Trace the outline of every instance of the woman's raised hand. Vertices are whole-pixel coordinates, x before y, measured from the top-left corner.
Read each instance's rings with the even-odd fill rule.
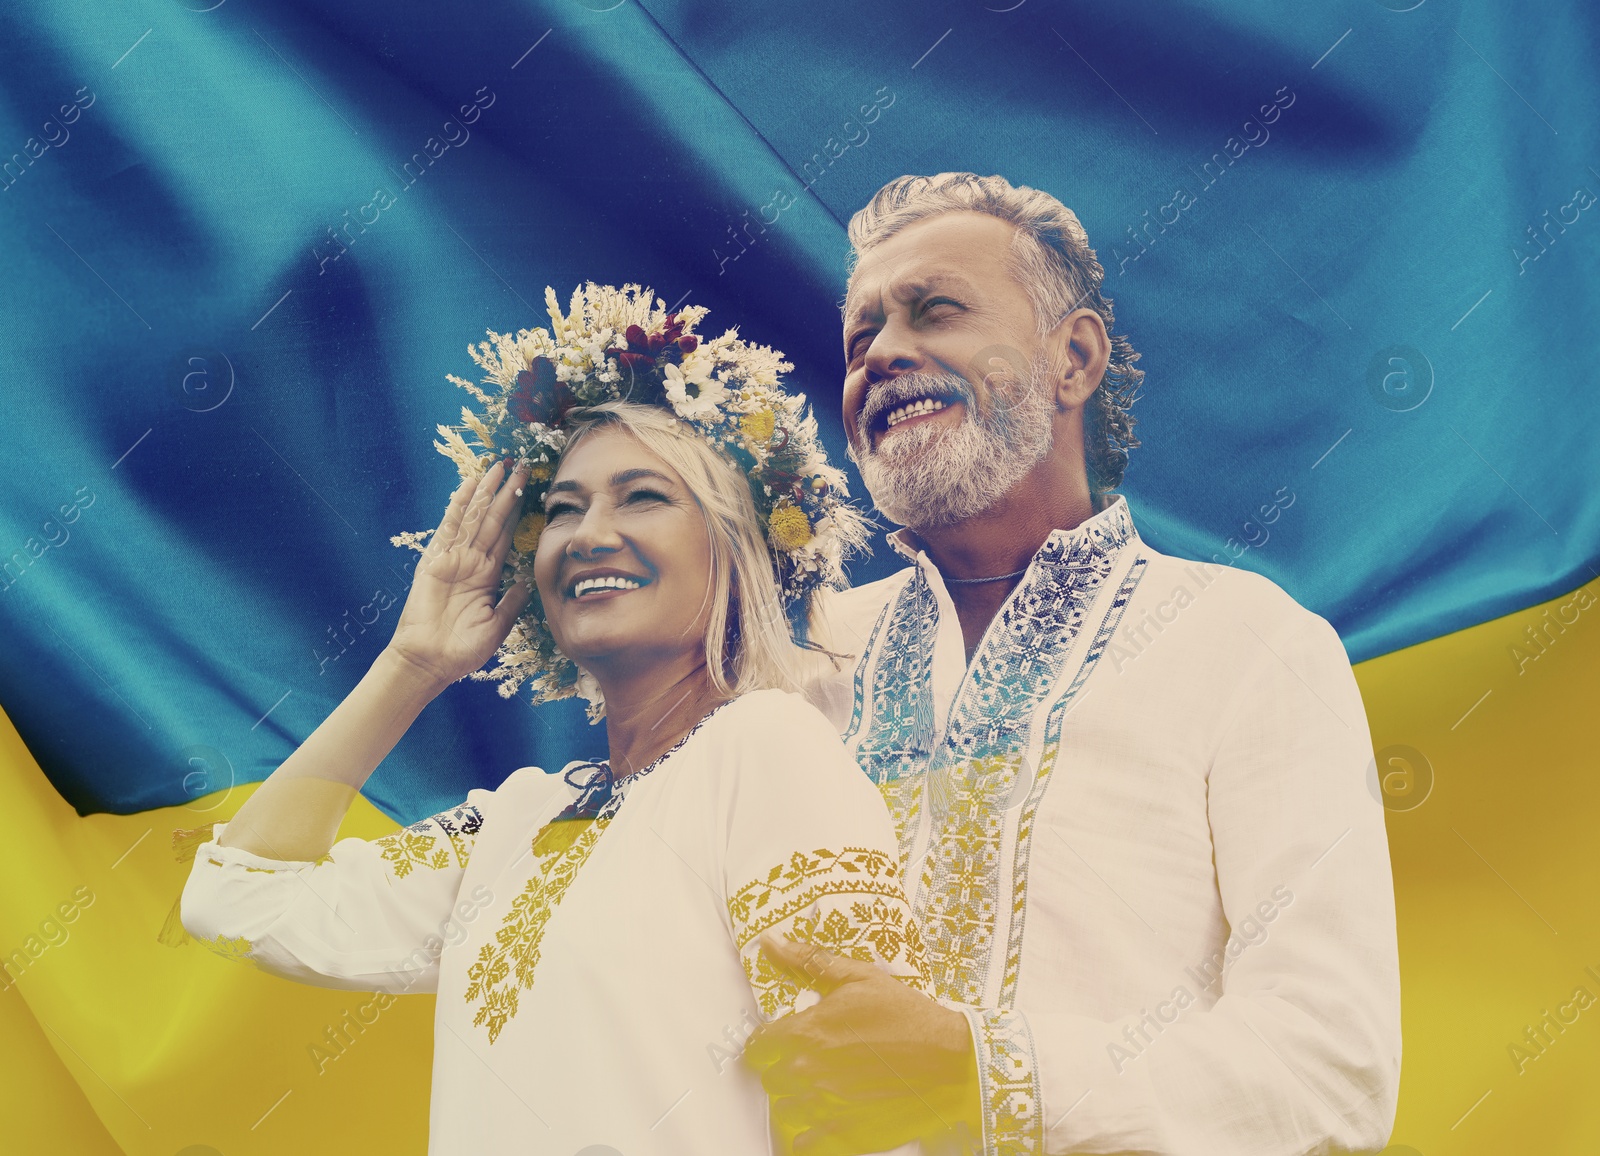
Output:
[[[500,596],[503,565],[511,543],[521,503],[518,495],[527,477],[526,467],[519,466],[507,477],[504,462],[498,462],[477,480],[464,480],[452,496],[442,520],[417,563],[414,579],[388,650],[440,684],[441,689],[483,666],[493,655],[532,596],[532,590],[520,580]]]

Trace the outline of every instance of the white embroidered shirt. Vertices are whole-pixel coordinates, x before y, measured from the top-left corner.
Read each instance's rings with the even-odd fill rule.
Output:
[[[198,848],[180,906],[184,926],[215,949],[285,977],[317,985],[390,993],[437,992],[429,1149],[434,1156],[615,1150],[634,1156],[768,1153],[767,1098],[758,1078],[737,1057],[753,1028],[816,1000],[759,954],[758,937],[771,928],[883,966],[910,984],[926,986],[918,935],[909,918],[891,820],[823,717],[799,696],[766,689],[727,703],[648,772],[626,778],[594,818],[550,821],[579,795],[578,784],[532,766],[516,771],[495,790],[472,790],[462,805],[375,841],[341,839],[318,864],[280,862],[207,841]]]
[[[1368,727],[1348,659],[1334,630],[1260,575],[1161,555],[1137,536],[1124,499],[1116,495],[1102,512],[1047,539],[968,663],[955,608],[937,569],[902,530],[893,542],[914,564],[887,579],[836,596],[828,605],[832,649],[861,656],[814,696],[894,813],[937,996],[969,1010],[982,1078],[986,1152],[1118,1152],[1260,1156],[1380,1150],[1393,1126],[1400,1058],[1398,963],[1390,863]]]

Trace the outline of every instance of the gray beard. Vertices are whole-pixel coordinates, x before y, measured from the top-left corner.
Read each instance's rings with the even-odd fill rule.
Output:
[[[964,421],[952,430],[929,422],[887,437],[877,448],[855,458],[867,488],[880,512],[896,522],[913,527],[943,527],[967,520],[995,506],[1047,456],[1053,446],[1053,405],[1041,365],[1034,365],[1028,380],[1006,389],[991,389],[991,413],[979,416],[970,384],[963,378],[938,374],[910,374],[878,387],[889,399],[870,398],[861,415],[862,427],[890,404],[923,394],[930,386],[964,400],[966,408]],[[866,429],[858,429],[863,444],[870,444]]]

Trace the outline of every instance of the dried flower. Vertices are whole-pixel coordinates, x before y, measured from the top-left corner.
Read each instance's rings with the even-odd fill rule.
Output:
[[[786,552],[795,551],[809,543],[813,536],[813,527],[804,512],[786,500],[781,500],[774,506],[769,519],[769,539],[775,547]]]
[[[564,312],[552,288],[544,295],[551,326],[503,334],[487,329],[488,341],[468,345],[469,356],[484,370],[483,387],[447,374],[483,406],[480,412],[464,409],[460,426],[439,426],[436,448],[454,461],[462,478],[479,478],[497,457],[509,456],[528,465],[524,513],[515,527],[508,569],[526,572],[545,525],[542,502],[569,437],[564,421],[571,409],[621,399],[665,408],[749,474],[759,516],[765,517],[777,584],[785,602],[806,604],[819,587],[844,585],[843,558],[866,545],[867,522],[847,501],[843,473],[829,466],[804,396],[783,391],[779,379],[794,367],[777,350],[743,341],[734,328],[708,340],[692,332],[708,311],[692,304],[670,313],[649,290],[633,284],[616,287],[587,283],[574,291]],[[580,695],[590,700],[591,719],[603,710],[597,685],[555,646],[537,591],[495,654],[499,665],[469,677],[497,682],[504,698],[528,682],[536,703]],[[395,535],[393,543],[422,551],[432,531]],[[479,448],[469,445],[461,434],[472,434]]]
[[[539,539],[546,525],[546,518],[543,513],[526,513],[519,521],[513,534],[513,547],[519,554],[532,555],[536,550]]]

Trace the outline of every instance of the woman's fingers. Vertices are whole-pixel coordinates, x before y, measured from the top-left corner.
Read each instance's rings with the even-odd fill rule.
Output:
[[[516,491],[522,487],[515,470],[508,472],[504,460],[493,464],[480,479],[467,507],[456,535],[455,543],[479,550],[487,556],[493,553],[512,507],[519,497]]]
[[[527,468],[519,465],[508,472],[505,461],[499,461],[475,479],[464,480],[452,496],[446,514],[429,545],[433,558],[452,560],[446,570],[435,570],[434,575],[446,584],[445,601],[469,590],[489,594],[493,617],[502,639],[532,597],[532,589],[518,582],[495,601],[493,590],[498,588],[500,573],[512,543],[522,490],[527,478]]]
[[[532,589],[522,579],[518,579],[505,591],[494,610],[494,614],[499,630],[499,640],[503,641],[518,617],[527,606],[532,596]]]
[[[453,494],[445,515],[430,542],[437,552],[447,551],[458,545],[473,546],[483,544],[486,552],[491,548],[500,528],[499,520],[490,528],[486,525],[493,516],[495,498],[510,491],[507,504],[516,497],[515,492],[519,485],[501,484],[505,470],[504,461],[496,463],[475,479],[465,479]]]
[[[513,545],[515,534],[521,515],[521,498],[516,496],[515,491],[526,484],[526,479],[514,477],[506,488],[513,493],[514,504],[503,520],[501,531],[488,553],[497,570],[502,567]]]
[[[444,516],[429,542],[429,546],[437,551],[447,550],[454,545],[469,511],[472,501],[485,477],[481,475],[477,478],[464,478],[452,494]]]
[[[488,510],[504,472],[503,463],[497,461],[479,479],[466,510],[457,534],[456,543],[470,547],[478,544]]]
[[[520,464],[512,468],[502,484],[498,484],[498,491],[492,494],[474,544],[480,546],[491,558],[495,558],[503,541],[508,541],[505,531],[507,527],[515,524],[514,513],[519,507],[522,492],[527,477],[526,468]]]

